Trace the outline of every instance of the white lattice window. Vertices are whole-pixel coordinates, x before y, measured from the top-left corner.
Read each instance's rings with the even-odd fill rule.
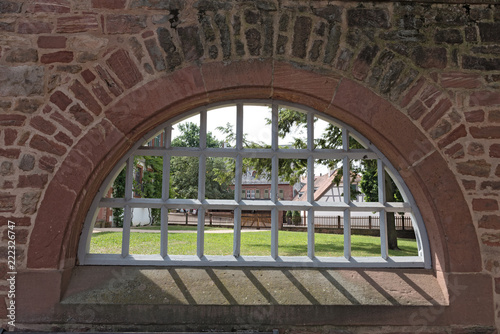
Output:
[[[305,107],[270,101],[241,101],[231,105],[210,105],[173,119],[153,130],[124,157],[105,181],[95,199],[86,220],[79,247],[79,264],[151,265],[254,266],[372,267],[430,267],[431,263],[427,236],[418,208],[402,179],[381,152],[355,130],[328,116]],[[100,208],[113,208],[122,219],[123,226],[118,228],[119,242],[114,251],[100,248],[94,244],[100,234],[93,228]],[[403,228],[412,229],[415,237],[413,250],[392,255],[388,244],[387,217],[403,217]],[[160,231],[156,238],[157,247],[154,254],[141,253],[139,236],[134,233],[134,221],[140,214],[157,221]],[[213,251],[204,227],[215,220],[216,214],[223,216],[230,232],[229,251]],[[266,254],[249,253],[246,248],[248,233],[241,233],[243,220],[257,222],[268,235]],[[290,223],[294,220],[307,227],[300,236],[304,248],[289,256],[287,242],[289,235],[280,230],[281,222]],[[196,230],[189,241],[195,250],[178,253],[172,246],[178,236],[171,227],[177,224],[196,224]],[[357,240],[358,222],[366,218],[370,228],[378,228],[379,237],[374,238],[375,251],[367,255],[363,250],[363,242]],[[265,189],[261,200],[259,191],[242,189],[248,164],[256,169],[258,175],[252,180],[269,181],[270,189]],[[341,245],[322,241],[325,236],[316,230],[323,226],[342,230]],[[358,193],[359,185],[368,174],[366,166],[370,166],[377,187],[371,195]],[[277,187],[286,179],[297,187],[297,196],[292,200],[284,200],[284,190]],[[197,140],[191,144],[187,139],[181,145],[179,127],[186,131],[198,128]],[[286,111],[300,119],[291,129],[285,129],[280,124]],[[124,178],[123,194],[110,196],[110,189],[116,182],[118,176]],[[141,180],[135,180],[134,171],[138,159],[143,163],[144,174]],[[218,128],[226,137],[217,139],[214,134]],[[153,176],[147,173],[157,167],[162,172]],[[193,178],[185,175],[196,175],[196,183],[192,183]],[[137,189],[142,189],[139,197],[134,195]],[[221,120],[228,123],[223,126],[216,123]],[[397,193],[399,200],[391,195]]]

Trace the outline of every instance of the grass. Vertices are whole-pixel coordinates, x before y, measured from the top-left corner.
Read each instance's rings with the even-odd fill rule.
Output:
[[[270,246],[271,234],[269,230],[260,232],[246,232],[241,234],[241,255],[256,255],[263,256],[270,255]],[[279,231],[279,256],[307,256],[307,232],[295,232]],[[100,232],[92,235],[90,253],[115,254],[121,254],[121,232]],[[160,233],[148,233],[132,232],[130,240],[130,254],[160,254]],[[334,234],[317,234],[315,236],[315,253],[317,257],[343,257],[343,236]],[[168,254],[173,255],[196,255],[196,245],[197,237],[196,233],[170,233],[168,239]],[[233,250],[233,233],[206,233],[205,238],[205,255],[231,255]],[[376,237],[352,235],[352,256],[380,256],[380,239]],[[415,240],[405,239],[398,239],[399,250],[389,250],[390,256],[417,256],[417,246]]]

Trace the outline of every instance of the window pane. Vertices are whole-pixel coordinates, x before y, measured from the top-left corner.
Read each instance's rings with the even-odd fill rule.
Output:
[[[109,184],[104,192],[104,198],[124,198],[125,196],[126,169],[126,165],[124,164],[123,166],[113,179]]]
[[[122,254],[122,248],[123,224],[124,209],[115,209],[111,210],[116,214],[115,223],[110,224],[100,219],[103,218],[98,214],[94,220],[94,226],[90,243],[90,254]],[[104,210],[109,209],[107,208],[103,208]],[[102,210],[99,212],[106,212]]]
[[[234,159],[228,158],[215,158],[211,157],[206,159],[205,199],[234,199],[235,162]]]
[[[200,117],[198,113],[172,125],[172,138],[171,147],[199,147],[200,129]]]
[[[135,198],[162,198],[162,186],[163,164],[163,157],[159,156],[134,156],[134,174],[133,189]]]
[[[175,199],[198,199],[198,184],[199,164],[199,160],[197,157],[175,156],[170,159],[170,188],[169,190],[170,198]]]
[[[344,231],[343,211],[314,211],[315,239],[315,257],[342,257],[344,252],[344,237],[343,235]]]
[[[377,161],[376,159],[365,159],[361,160],[351,160],[351,200],[354,202],[379,202],[378,172]]]
[[[148,147],[164,147],[165,145],[164,141],[165,139],[165,131],[163,130],[161,130],[149,138],[143,145],[143,146]]]
[[[243,211],[241,215],[241,223],[242,227],[241,234],[241,241],[240,254],[243,256],[257,255],[258,256],[269,256],[271,249],[271,234],[270,230],[271,224],[271,211]]]
[[[279,108],[278,117],[278,145],[282,148],[292,148],[303,149],[307,148],[307,115],[306,113],[289,108],[281,107],[283,108]]]
[[[342,149],[342,129],[334,124],[317,117],[314,117],[314,141],[316,149]]]
[[[262,147],[260,148],[270,147],[272,140],[272,127],[270,123],[272,116],[271,108],[268,106],[263,106],[245,105],[243,111],[243,128],[245,147]]]
[[[204,255],[233,255],[234,223],[234,214],[230,211],[216,211],[206,214],[205,219],[204,249]]]
[[[207,147],[236,147],[236,106],[230,106],[208,110],[207,113]]]

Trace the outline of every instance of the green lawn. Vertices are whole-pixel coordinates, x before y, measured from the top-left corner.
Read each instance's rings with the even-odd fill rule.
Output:
[[[295,232],[279,231],[279,256],[307,256],[307,232]],[[261,232],[246,232],[241,235],[241,255],[270,255],[270,246],[271,234],[269,230]],[[100,232],[92,235],[90,253],[115,254],[121,254],[121,232]],[[160,233],[138,233],[132,232],[130,242],[130,254],[160,254]],[[315,238],[315,256],[339,257],[343,256],[343,235],[322,234],[316,233]],[[206,233],[205,238],[205,255],[231,255],[233,250],[233,233]],[[170,233],[168,240],[168,254],[173,255],[196,255],[196,233]],[[352,256],[380,256],[380,239],[376,237],[352,235]],[[417,256],[417,248],[415,240],[405,239],[398,239],[399,251],[389,251],[390,256]]]

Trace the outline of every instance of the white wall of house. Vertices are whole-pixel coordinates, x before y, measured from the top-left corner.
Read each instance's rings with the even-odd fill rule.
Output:
[[[150,223],[149,212],[150,211],[146,208],[133,208],[132,213],[132,224],[133,226],[146,225]]]

